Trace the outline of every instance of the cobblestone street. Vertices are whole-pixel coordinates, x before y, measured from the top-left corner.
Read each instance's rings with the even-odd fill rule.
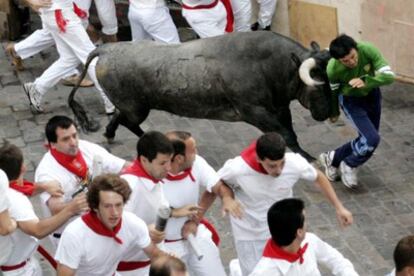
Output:
[[[333,209],[318,190],[312,183],[299,182],[295,188],[295,195],[304,199],[307,205],[308,223],[310,230],[335,247],[352,261],[360,275],[383,275],[392,269],[392,252],[397,241],[403,236],[414,232],[414,86],[397,82],[383,89],[383,113],[381,129],[382,138],[381,143],[375,154],[367,164],[358,172],[361,184],[358,190],[350,191],[340,182],[332,183],[339,197],[354,216],[354,224],[346,229],[340,229]],[[63,114],[74,117],[67,105],[67,99],[70,89],[59,84],[44,96],[46,114],[33,116],[30,111],[28,101],[22,87],[23,82],[33,81],[58,57],[54,48],[50,49],[24,61],[27,70],[16,73],[4,51],[6,44],[2,42],[0,50],[0,140],[6,139],[22,148],[28,170],[27,178],[32,181],[35,168],[46,150],[44,146],[44,125],[52,115]],[[163,112],[151,111],[149,118],[143,123],[143,129],[164,131],[176,129],[190,131],[197,140],[199,153],[215,168],[219,169],[226,160],[235,156],[262,132],[246,123],[231,123],[216,121],[182,118]],[[316,157],[320,152],[332,149],[355,136],[354,130],[342,118],[335,124],[315,122],[308,111],[295,102],[291,105],[294,122],[294,127],[304,149]],[[118,132],[114,144],[108,144],[102,135],[102,129],[95,133],[81,134],[82,138],[100,144],[117,156],[130,160],[134,157],[137,137],[126,129],[122,127]],[[226,267],[235,254],[228,218],[221,218],[220,204],[219,199],[207,215],[217,227],[222,239],[221,248],[222,258]],[[107,123],[100,97],[94,88],[83,88],[77,94],[77,98],[88,107],[89,114],[98,119],[103,127]],[[50,268],[42,262],[47,275],[53,275]],[[35,198],[35,207],[39,204]]]

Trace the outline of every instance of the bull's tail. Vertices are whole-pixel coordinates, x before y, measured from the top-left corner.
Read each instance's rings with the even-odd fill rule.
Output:
[[[93,120],[89,120],[86,112],[83,106],[74,99],[75,94],[79,87],[87,72],[88,68],[90,64],[94,58],[100,55],[99,47],[89,54],[88,58],[86,62],[82,73],[77,83],[73,88],[68,98],[68,105],[72,110],[74,114],[76,119],[83,130],[88,132],[89,131],[93,132],[97,131],[100,127],[99,123]]]

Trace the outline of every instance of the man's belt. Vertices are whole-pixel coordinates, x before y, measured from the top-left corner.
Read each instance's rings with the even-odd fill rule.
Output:
[[[210,4],[199,5],[195,6],[187,6],[187,5],[183,3],[182,6],[182,8],[191,10],[204,9],[210,9],[214,7],[218,4],[219,0],[216,0]]]
[[[0,266],[0,270],[4,272],[9,271],[11,271],[19,269],[25,266],[28,261],[29,260],[26,260],[19,264],[10,266]]]
[[[170,243],[185,240],[182,238],[178,238],[180,239],[175,239],[171,240],[167,239],[164,240],[165,243]]]
[[[150,265],[150,260],[146,261],[138,261],[126,262],[122,261],[118,264],[117,271],[130,271],[145,267]]]

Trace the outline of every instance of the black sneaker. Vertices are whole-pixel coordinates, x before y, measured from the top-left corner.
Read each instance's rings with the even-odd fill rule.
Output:
[[[250,28],[251,28],[252,31],[256,31],[259,30],[259,24],[260,23],[256,22],[252,24]]]

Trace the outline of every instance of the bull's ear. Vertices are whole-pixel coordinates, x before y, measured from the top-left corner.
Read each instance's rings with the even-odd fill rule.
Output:
[[[313,51],[318,52],[320,51],[320,47],[318,43],[314,41],[313,40],[310,44],[311,47]]]
[[[295,53],[291,53],[291,57],[292,61],[296,64],[297,67],[299,68],[301,64],[302,63],[300,59]]]

